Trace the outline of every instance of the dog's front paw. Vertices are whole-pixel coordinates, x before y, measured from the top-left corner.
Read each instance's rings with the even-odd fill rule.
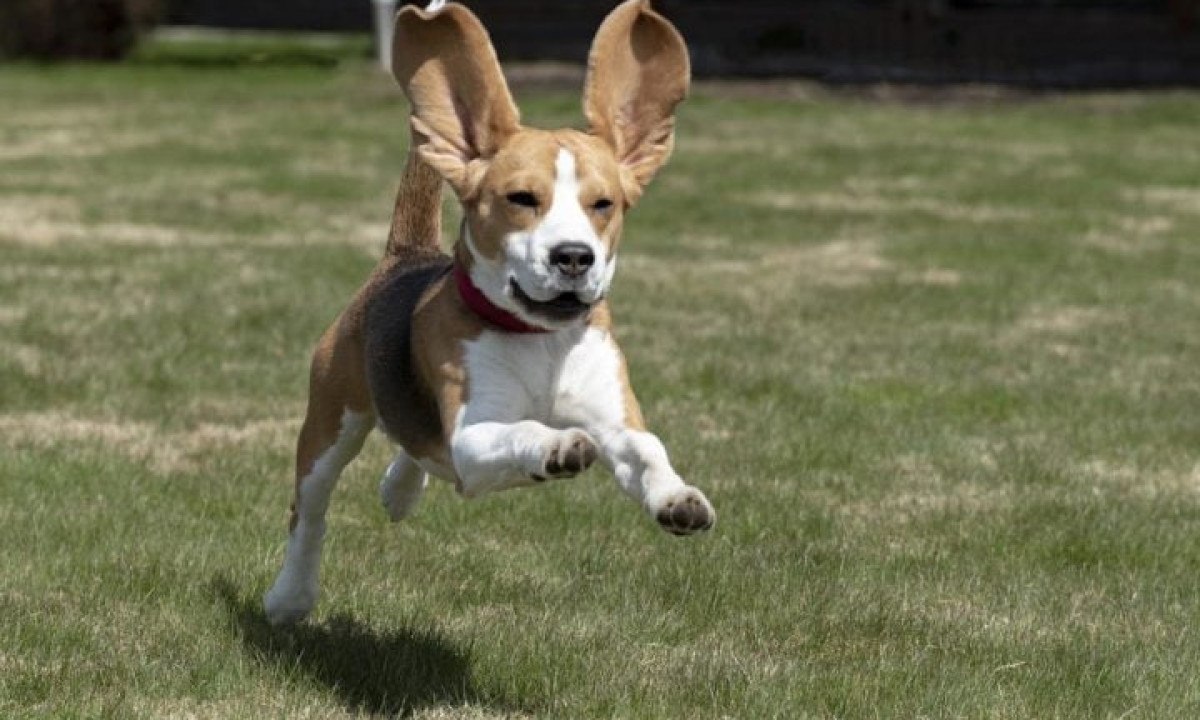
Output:
[[[565,478],[574,476],[585,470],[596,460],[598,452],[595,443],[587,433],[581,430],[574,429],[562,431],[552,440],[544,454],[539,471],[531,475],[535,481],[542,482],[550,478]]]
[[[655,519],[664,530],[678,536],[690,535],[711,529],[715,525],[716,517],[715,510],[701,491],[689,486],[684,486],[667,494],[653,505],[650,510]]]

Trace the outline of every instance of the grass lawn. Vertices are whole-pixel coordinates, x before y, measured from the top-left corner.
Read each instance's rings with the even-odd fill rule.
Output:
[[[343,479],[331,509],[322,602],[312,622],[287,631],[267,628],[259,603],[283,556],[294,438],[305,402],[308,351],[380,255],[406,143],[406,108],[396,88],[363,61],[223,64],[203,50],[194,62],[146,60],[120,67],[0,66],[0,718],[536,717],[541,718],[1198,718],[1200,710],[1200,137],[1200,93],[1099,94],[994,102],[900,104],[816,91],[786,100],[701,89],[682,107],[676,156],[628,221],[613,303],[642,404],[682,473],[709,494],[721,516],[713,534],[686,540],[665,535],[599,471],[536,491],[513,491],[466,503],[438,483],[409,522],[388,524],[375,491],[390,450],[377,436]],[[577,92],[517,92],[531,125],[578,123]]]

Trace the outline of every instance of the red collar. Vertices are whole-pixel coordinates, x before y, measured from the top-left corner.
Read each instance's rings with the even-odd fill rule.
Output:
[[[460,296],[468,308],[486,322],[504,331],[518,334],[547,333],[548,329],[528,324],[512,313],[494,304],[473,283],[466,269],[456,262],[453,271]]]

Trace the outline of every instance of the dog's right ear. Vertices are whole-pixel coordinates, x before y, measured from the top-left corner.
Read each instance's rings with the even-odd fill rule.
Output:
[[[452,3],[432,13],[410,5],[403,8],[396,17],[392,63],[393,74],[404,90],[412,107],[413,142],[424,161],[439,172],[464,200],[472,196],[489,160],[508,137],[519,129],[519,113],[512,99],[489,37],[479,20],[463,5]]]

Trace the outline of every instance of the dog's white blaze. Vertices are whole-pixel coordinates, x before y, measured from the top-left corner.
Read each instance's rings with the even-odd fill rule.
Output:
[[[591,327],[544,335],[517,335],[486,331],[475,340],[464,343],[464,361],[471,388],[469,400],[459,413],[452,442],[452,453],[461,493],[467,497],[530,483],[530,474],[538,472],[549,448],[573,427],[584,430],[597,444],[602,462],[611,469],[620,487],[652,514],[658,511],[674,492],[686,487],[671,466],[665,450],[655,435],[626,428],[620,356],[610,335],[602,329]]]
[[[597,265],[593,267],[593,272],[602,263],[605,253],[593,226],[580,201],[580,184],[575,155],[564,148],[560,148],[555,161],[555,182],[553,198],[548,212],[534,232],[548,257],[550,248],[563,242],[580,242],[588,245],[597,257]]]
[[[578,242],[587,245],[592,251],[595,261],[578,285],[568,286],[560,284],[556,287],[561,290],[575,290],[586,302],[593,302],[605,293],[611,280],[610,260],[580,200],[580,183],[575,155],[564,148],[559,148],[555,165],[556,175],[553,198],[548,212],[534,232],[534,253],[548,268],[550,254],[553,248],[565,242]]]
[[[315,462],[310,473],[299,482],[296,503],[297,522],[289,537],[283,566],[274,584],[263,600],[270,623],[292,622],[302,619],[310,612],[317,602],[320,560],[325,529],[325,518],[331,494],[344,467],[357,455],[372,427],[367,415],[346,411],[343,415],[337,440]]]

